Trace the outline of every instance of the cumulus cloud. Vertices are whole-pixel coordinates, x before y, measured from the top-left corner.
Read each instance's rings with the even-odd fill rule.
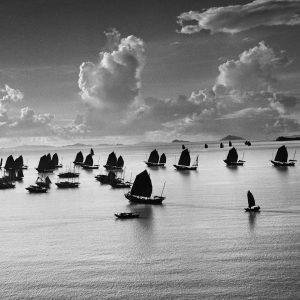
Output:
[[[225,62],[219,66],[219,73],[212,87],[192,92],[189,96],[181,96],[176,99],[163,99],[147,98],[143,107],[136,110],[135,121],[139,128],[155,132],[156,137],[160,134],[162,138],[166,133],[176,136],[199,135],[208,134],[218,136],[228,133],[253,137],[263,137],[276,132],[294,132],[300,130],[299,115],[295,111],[300,112],[300,98],[287,92],[280,91],[275,88],[278,81],[276,73],[281,67],[285,66],[288,61],[287,57],[283,57],[261,41],[258,45],[240,54],[238,59]]]
[[[5,110],[5,107],[10,103],[14,102],[18,102],[22,101],[24,97],[23,93],[19,90],[11,88],[10,86],[6,84],[3,89],[2,87],[0,90],[0,110]]]
[[[18,116],[15,116],[15,114],[10,114],[14,104],[23,100],[24,96],[20,90],[12,88],[8,85],[4,85],[4,88],[0,89],[1,98],[0,99],[0,132],[1,136],[33,136],[52,135],[56,133],[52,125],[52,121],[54,118],[54,116],[48,113],[40,114],[36,114],[32,108],[26,107],[21,109]]]
[[[178,32],[185,34],[192,34],[204,30],[208,30],[214,33],[219,32],[230,33],[232,34],[251,29],[260,26],[276,26],[281,25],[292,26],[300,24],[300,4],[299,0],[255,0],[255,1],[242,5],[234,5],[223,7],[216,7],[210,8],[201,12],[194,11],[184,12],[178,16],[178,24],[182,27]]]
[[[288,59],[284,56],[277,56],[272,48],[268,47],[262,40],[258,45],[240,54],[238,60],[229,60],[221,65],[219,67],[219,74],[217,78],[217,84],[222,85],[227,88],[232,89],[236,89],[245,91],[250,90],[265,89],[275,83],[276,79],[274,75],[274,70],[279,67],[287,63]]]
[[[121,39],[118,32],[115,30],[105,34],[111,42],[110,48],[114,50],[100,52],[98,63],[88,62],[83,62],[80,67],[78,84],[81,91],[82,100],[86,102],[91,107],[98,109],[109,110],[117,108],[120,109],[125,109],[134,102],[135,98],[139,93],[141,84],[140,77],[144,62],[144,44],[142,40],[134,36],[130,36]]]

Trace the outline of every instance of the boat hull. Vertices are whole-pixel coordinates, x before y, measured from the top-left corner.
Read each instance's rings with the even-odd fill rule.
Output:
[[[39,173],[53,173],[54,171],[54,169],[40,169],[36,168],[36,169],[38,172]]]
[[[122,213],[118,214],[114,214],[115,216],[116,217],[120,219],[128,219],[139,218],[139,214],[129,213],[127,213],[123,214],[125,213]]]
[[[107,170],[120,171],[124,170],[123,169],[123,167],[121,167],[113,166],[107,165],[102,166]]]
[[[24,188],[30,192],[28,193],[45,193],[47,192],[47,188],[38,186],[30,186],[26,188]]]
[[[243,166],[244,165],[244,161],[231,162],[226,160],[223,161],[225,162],[227,166]]]
[[[99,165],[95,165],[91,166],[87,165],[81,165],[83,169],[88,170],[99,169]]]
[[[66,182],[68,183],[64,182],[60,182],[58,183],[54,183],[56,184],[58,188],[66,189],[71,188],[77,188],[79,187],[79,183],[74,183]]]
[[[198,166],[189,166],[177,165],[173,165],[176,169],[180,171],[184,171],[197,170]]]
[[[145,164],[149,167],[165,167],[165,163],[156,163],[145,161]]]
[[[248,208],[250,207],[244,209],[246,210],[244,211],[249,212],[257,212],[261,209],[260,208],[259,206],[251,206],[253,207]]]
[[[79,177],[79,173],[62,173],[57,175],[59,176],[57,177],[62,178],[77,178]]]
[[[284,162],[275,161],[271,160],[271,162],[274,166],[278,167],[282,167],[295,166],[295,162],[294,161]]]
[[[166,197],[159,196],[155,196],[151,198],[152,197],[146,198],[148,197],[144,197],[133,195],[129,192],[125,194],[125,197],[131,202],[141,204],[162,204],[162,203],[165,198]]]

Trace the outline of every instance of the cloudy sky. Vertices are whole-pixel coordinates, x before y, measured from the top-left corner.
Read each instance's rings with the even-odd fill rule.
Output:
[[[300,0],[257,0],[253,1],[223,0],[109,0],[1,0],[0,34],[1,38],[0,57],[0,139],[6,143],[69,143],[73,141],[115,142],[128,143],[147,141],[169,141],[176,138],[182,138],[194,141],[218,139],[229,133],[251,139],[269,139],[284,134],[300,134]]]

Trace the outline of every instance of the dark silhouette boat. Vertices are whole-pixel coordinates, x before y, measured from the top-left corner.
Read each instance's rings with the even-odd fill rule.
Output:
[[[49,189],[52,182],[51,181],[49,177],[47,176],[44,178],[40,176],[38,176],[35,183],[37,183],[35,184],[41,187],[44,187],[48,189]]]
[[[53,173],[54,169],[55,169],[53,164],[52,161],[50,153],[46,154],[48,155],[43,155],[40,159],[38,166],[36,169],[39,173]]]
[[[71,188],[78,188],[80,184],[80,183],[76,181],[77,182],[73,181],[57,181],[59,182],[55,183],[58,188],[66,189]]]
[[[130,188],[132,185],[132,183],[128,181],[126,181],[122,178],[117,178],[113,179],[110,183],[110,185],[114,188]]]
[[[230,140],[228,144],[229,144],[229,147],[232,147],[232,142]]]
[[[204,148],[206,148],[207,150],[208,146],[207,143],[206,145],[205,143]]]
[[[73,162],[74,166],[75,165],[81,166],[83,164],[84,158],[83,154],[80,150],[76,155],[75,160]]]
[[[117,157],[115,153],[116,152],[111,152],[108,157],[107,160],[106,164],[104,166],[105,169],[108,170],[112,170],[119,171],[123,169],[124,165],[124,161],[122,156]]]
[[[191,161],[189,150],[186,147],[182,152],[179,159],[178,164],[174,164],[173,166],[178,170],[197,170],[198,166],[198,156],[197,156],[195,161],[193,165],[190,165]]]
[[[220,148],[224,148],[224,146],[222,142],[220,144]]]
[[[58,154],[56,152],[52,157],[51,163],[54,168],[54,169],[61,168],[62,168],[62,164],[60,163],[59,162]]]
[[[83,169],[90,170],[94,169],[98,169],[99,167],[99,165],[94,165],[93,158],[94,152],[91,152],[91,153],[87,155],[85,160],[83,164],[81,165]]]
[[[112,180],[116,178],[116,175],[114,171],[109,171],[109,173],[107,174],[99,174],[95,176],[95,179],[101,183],[104,184],[109,184],[113,181]]]
[[[282,146],[278,148],[278,149],[274,160],[271,160],[271,162],[274,166],[278,167],[282,167],[295,166],[295,162],[297,162],[297,160],[295,160],[295,157],[296,151],[293,159],[288,160],[288,153],[287,149],[285,145]]]
[[[161,196],[152,196],[152,184],[151,179],[147,171],[145,170],[136,176],[135,180],[132,187],[130,191],[125,194],[125,196],[130,202],[144,204],[161,204],[165,197],[162,196],[165,185],[166,184],[164,184]]]
[[[14,181],[22,181],[24,176],[22,167],[23,165],[23,160],[22,156],[19,156],[15,161],[12,155],[9,155],[7,159],[4,167],[5,171],[5,174],[3,178],[5,178],[9,181],[13,182]]]
[[[229,150],[227,157],[224,161],[228,166],[243,166],[245,162],[244,160],[238,160],[238,155],[237,151],[234,147]]]
[[[139,214],[137,213],[117,213],[113,214],[116,215],[114,216],[120,219],[126,219],[139,218]]]
[[[58,174],[58,177],[61,178],[78,178],[80,174],[80,173],[68,171],[67,172],[63,172]]]
[[[147,162],[146,160],[145,162],[148,167],[164,167],[166,162],[166,155],[164,153],[159,157],[158,151],[155,148],[150,154]]]
[[[27,190],[31,193],[46,193],[47,191],[50,187],[51,181],[49,177],[44,178],[40,176],[38,176],[35,183],[37,184],[33,185],[29,185],[31,186],[24,188]]]
[[[255,204],[255,200],[253,195],[249,190],[247,193],[248,203],[248,207],[244,209],[246,210],[244,211],[251,212],[256,212],[260,210],[260,206],[256,206]]]
[[[3,176],[5,177],[0,178],[0,190],[9,189],[15,188],[15,184],[10,180],[8,176]]]
[[[31,186],[24,188],[30,192],[28,193],[45,193],[49,190],[45,187],[40,186],[36,185],[29,185]]]

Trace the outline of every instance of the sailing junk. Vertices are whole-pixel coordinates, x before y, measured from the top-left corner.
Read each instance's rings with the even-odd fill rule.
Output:
[[[115,152],[111,152],[108,157],[107,160],[106,164],[104,166],[105,169],[110,170],[122,170],[124,165],[124,161],[122,157],[123,156],[119,156],[118,160]]]
[[[260,207],[255,205],[255,200],[253,195],[249,190],[247,193],[248,203],[248,207],[244,209],[246,210],[244,211],[253,211],[253,212],[261,210],[260,209]]]
[[[152,196],[151,198],[152,192],[152,184],[151,179],[147,171],[145,170],[136,176],[135,180],[131,189],[132,190],[125,194],[125,196],[130,202],[146,204],[161,204],[165,197],[161,196]]]
[[[88,169],[86,170],[93,169],[98,169],[99,167],[99,165],[93,165],[93,156],[92,158],[93,154],[91,153],[87,155],[85,160],[83,164],[82,165],[83,169]]]
[[[234,147],[229,150],[227,157],[224,161],[228,166],[243,166],[243,165],[245,161],[243,160],[238,160],[238,155],[237,151]]]
[[[197,155],[196,160],[194,164],[190,166],[190,164],[191,160],[189,151],[186,147],[182,152],[181,154],[177,166],[175,163],[174,166],[177,170],[197,170],[198,164],[198,157]]]
[[[279,147],[278,149],[274,160],[271,160],[271,163],[275,166],[282,166],[284,167],[289,166],[294,166],[297,160],[293,159],[288,160],[288,153],[287,149],[284,144],[283,146]]]
[[[224,148],[224,146],[222,142],[220,144],[220,148]]]
[[[36,169],[39,173],[52,173],[54,171],[55,167],[52,162],[51,156],[49,152],[47,155],[43,155],[40,159],[38,166]]]
[[[165,165],[166,161],[166,155],[163,153],[159,158],[159,155],[156,149],[154,149],[150,154],[148,160],[149,161],[145,161],[148,167],[163,167]]]
[[[95,179],[101,183],[104,184],[109,184],[116,178],[116,174],[112,171],[109,171],[109,173],[107,175],[101,174],[95,176]]]
[[[84,156],[83,158],[83,154],[80,150],[80,152],[78,152],[73,163],[76,165],[81,165],[83,164]]]

